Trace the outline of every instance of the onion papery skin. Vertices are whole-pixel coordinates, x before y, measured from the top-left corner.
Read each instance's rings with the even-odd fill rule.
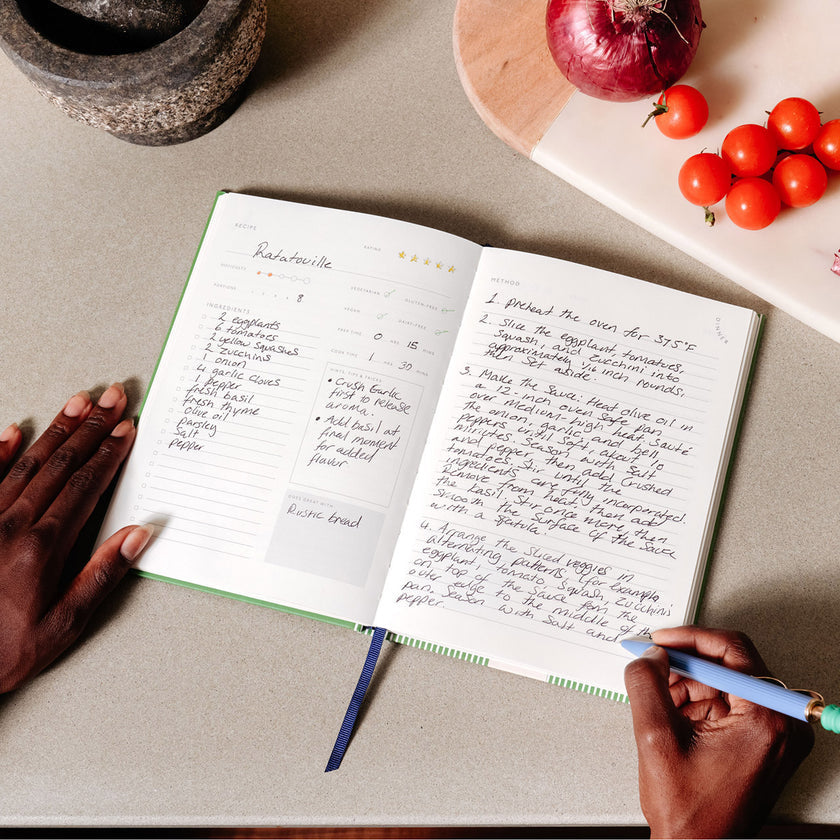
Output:
[[[559,69],[574,86],[590,96],[612,101],[634,101],[662,91],[680,79],[686,72],[697,51],[703,24],[699,0],[663,0],[655,3],[650,0],[549,0],[546,13],[546,32],[549,49]]]

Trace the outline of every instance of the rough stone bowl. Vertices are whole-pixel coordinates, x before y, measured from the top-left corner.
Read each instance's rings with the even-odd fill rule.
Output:
[[[167,145],[191,140],[215,128],[234,112],[243,95],[243,87],[259,55],[266,29],[266,0],[200,0],[198,13],[182,29],[156,43],[140,42],[86,19],[74,17],[67,26],[66,10],[44,0],[1,0],[0,5],[0,46],[43,95],[72,118],[106,131],[128,142],[147,145]]]

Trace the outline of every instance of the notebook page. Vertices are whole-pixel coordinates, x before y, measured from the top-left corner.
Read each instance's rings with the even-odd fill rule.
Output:
[[[759,319],[751,312],[594,269],[522,253],[487,249],[482,258],[376,621],[394,632],[489,659],[493,665],[545,678],[551,675],[623,693],[622,671],[627,659],[616,642],[625,636],[683,622],[694,613],[697,579],[703,565],[737,397]]]
[[[145,572],[353,622],[371,621],[479,252],[478,246],[447,234],[378,217],[227,193],[219,198],[143,410],[136,441],[102,531],[105,536],[128,522],[158,523],[159,531],[138,567]]]

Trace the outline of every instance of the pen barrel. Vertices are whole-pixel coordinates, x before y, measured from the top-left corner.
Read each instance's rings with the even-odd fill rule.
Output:
[[[808,708],[814,698],[810,696],[792,691],[774,683],[729,669],[717,664],[674,650],[668,649],[668,653],[671,669],[677,673],[719,690],[778,712],[803,721],[809,721]]]

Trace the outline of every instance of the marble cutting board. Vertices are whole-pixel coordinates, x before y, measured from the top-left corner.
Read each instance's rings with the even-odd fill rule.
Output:
[[[696,57],[682,81],[700,88],[710,103],[710,120],[699,135],[680,142],[663,137],[654,126],[640,127],[655,97],[632,103],[609,103],[580,93],[558,72],[545,43],[544,17],[547,0],[458,0],[452,32],[456,62],[464,90],[485,124],[510,146],[589,195],[834,340],[840,341],[840,276],[830,271],[840,244],[840,172],[829,173],[829,189],[818,203],[808,208],[785,208],[775,222],[762,231],[744,231],[728,221],[722,204],[715,207],[717,223],[712,229],[704,225],[702,210],[687,203],[677,191],[677,174],[684,159],[701,150],[718,150],[728,129],[745,122],[765,123],[766,113],[782,98],[799,95],[809,99],[823,112],[823,121],[840,117],[840,78],[837,61],[837,33],[840,29],[840,4],[833,0],[701,0],[705,27]]]

